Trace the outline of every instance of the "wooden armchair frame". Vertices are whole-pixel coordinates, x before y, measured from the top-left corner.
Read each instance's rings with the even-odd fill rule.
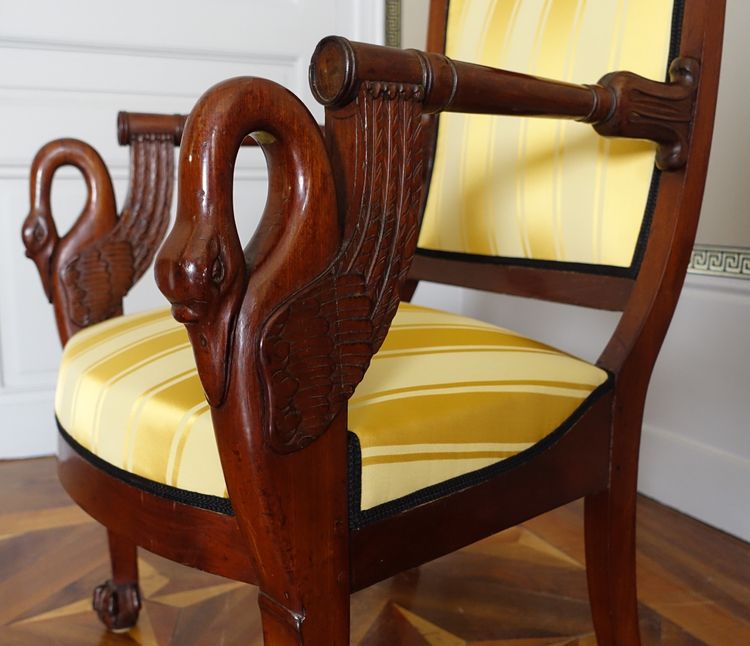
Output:
[[[46,296],[54,308],[59,335],[63,346],[76,331],[123,313],[123,299],[151,264],[168,228],[174,181],[174,146],[179,146],[187,116],[124,112],[117,116],[117,132],[119,145],[130,146],[130,179],[127,197],[119,216],[116,207],[114,189],[110,175],[99,153],[84,141],[68,138],[51,141],[40,149],[31,164],[30,210],[23,224],[22,235],[27,255],[36,264]],[[54,174],[63,166],[73,166],[81,172],[87,188],[87,196],[82,211],[69,231],[60,236],[52,212],[51,196]],[[257,146],[256,141],[248,136],[242,145]]]
[[[293,94],[264,79],[239,78],[215,86],[201,98],[186,123],[180,154],[177,221],[156,261],[157,282],[172,303],[174,316],[186,324],[212,416],[233,513],[221,513],[169,500],[113,476],[60,440],[59,477],[72,498],[108,528],[114,578],[96,591],[95,605],[106,625],[119,629],[134,624],[140,603],[137,585],[136,544],[181,563],[257,585],[267,644],[345,644],[349,636],[348,594],[575,499],[584,497],[587,574],[597,640],[602,644],[639,644],[635,567],[635,500],[641,420],[648,381],[680,293],[696,228],[708,160],[719,71],[724,2],[685,0],[682,36],[670,83],[657,83],[623,72],[608,75],[595,85],[578,86],[452,61],[442,55],[448,1],[432,0],[428,53],[394,50],[329,37],[319,44],[310,67],[313,91],[326,108],[325,134]],[[605,393],[527,459],[481,483],[360,527],[350,526],[347,497],[347,399],[382,342],[401,296],[408,297],[419,280],[430,280],[624,312],[598,364],[612,375]],[[636,277],[614,277],[515,264],[470,264],[414,253],[434,146],[438,112],[452,110],[576,119],[590,123],[603,135],[652,139],[659,143],[658,163],[664,170],[645,252]],[[233,164],[239,148],[249,135],[262,146],[269,166],[269,197],[259,229],[245,250],[240,245],[232,210]],[[36,229],[55,230],[49,218],[33,211],[24,236],[56,306],[63,341],[85,322],[75,318],[59,287],[65,240],[79,240],[76,226],[56,247]],[[312,355],[324,369],[315,394],[298,396],[295,387]],[[81,229],[84,240],[106,240],[122,221],[102,216],[102,226]],[[176,140],[182,117],[166,117],[158,123]],[[328,344],[308,332],[312,326],[325,325]],[[116,302],[105,315],[120,312]]]

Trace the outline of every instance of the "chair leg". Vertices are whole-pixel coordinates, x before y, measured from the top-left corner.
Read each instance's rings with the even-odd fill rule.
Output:
[[[138,581],[137,552],[136,545],[130,541],[108,530],[108,537],[112,574],[112,579],[108,580],[103,584],[96,587],[93,596],[93,607],[99,618],[109,631],[118,632],[124,632],[136,624],[141,606],[141,599]]]
[[[349,600],[348,595],[335,598],[313,600],[313,606],[305,608],[304,613],[294,612],[260,590],[258,601],[262,619],[264,642],[266,646],[344,646],[349,645]]]
[[[636,584],[635,537],[635,509],[636,495],[635,482],[627,491],[612,487],[600,493],[587,497],[585,501],[585,533],[587,578],[594,625],[597,641],[600,646],[636,646],[640,645]]]

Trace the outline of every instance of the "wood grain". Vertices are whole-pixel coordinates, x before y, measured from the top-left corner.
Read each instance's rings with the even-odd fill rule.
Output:
[[[150,265],[168,226],[174,178],[173,135],[162,132],[139,132],[128,139],[130,150],[130,178],[128,194],[119,217],[117,213],[112,182],[103,160],[94,148],[77,139],[61,139],[50,142],[41,148],[32,162],[29,212],[23,224],[22,234],[27,256],[36,263],[47,299],[54,305],[59,335],[63,345],[76,331],[123,313],[123,298]],[[59,233],[53,216],[51,198],[54,175],[57,169],[70,164],[81,171],[87,187],[87,196],[83,209],[69,231],[63,235]]]

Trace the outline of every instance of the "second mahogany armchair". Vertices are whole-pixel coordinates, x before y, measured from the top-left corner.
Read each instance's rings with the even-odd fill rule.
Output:
[[[146,166],[135,151],[133,171],[149,188],[132,192],[119,220],[108,192],[91,189],[84,221],[60,241],[43,199],[50,180],[38,159],[24,241],[56,310],[65,348],[55,406],[60,434],[59,474],[68,493],[108,530],[114,577],[96,590],[93,605],[108,628],[133,626],[140,606],[136,545],[194,567],[257,585],[266,644],[346,644],[349,636],[349,594],[579,497],[584,497],[587,574],[597,640],[602,644],[639,644],[635,567],[635,504],[640,425],[648,381],[682,285],[697,222],[710,145],[721,48],[724,3],[701,0],[651,3],[550,3],[433,2],[428,52],[394,50],[330,37],[318,44],[309,72],[314,95],[327,108],[324,133],[295,95],[267,80],[240,77],[215,86],[199,100],[183,128],[179,117],[153,120],[142,136]],[[596,365],[482,321],[407,304],[420,279],[623,312],[619,324]],[[268,162],[269,196],[258,230],[243,250],[233,219],[233,164],[248,135],[261,146]],[[173,308],[120,317],[122,296],[155,251],[169,198],[169,156],[181,133],[177,219],[155,262],[157,281]],[[632,70],[583,79],[591,85],[541,79],[532,74],[572,79],[590,68],[612,71],[612,63]],[[95,155],[67,142],[57,154],[67,163],[96,164]]]

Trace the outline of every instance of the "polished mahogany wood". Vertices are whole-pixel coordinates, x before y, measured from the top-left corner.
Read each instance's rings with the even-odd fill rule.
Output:
[[[680,50],[682,56],[700,60],[701,78],[697,88],[696,105],[685,166],[680,171],[663,174],[646,250],[635,286],[622,317],[598,363],[617,374],[617,388],[612,431],[611,480],[607,490],[586,498],[585,524],[589,585],[594,623],[603,643],[638,643],[638,613],[635,574],[635,519],[638,464],[643,408],[650,376],[673,314],[685,276],[696,230],[705,183],[717,95],[723,30],[724,4],[705,1],[686,2]]]
[[[117,138],[120,145],[129,145],[140,136],[158,135],[170,138],[174,146],[179,146],[181,139],[187,115],[175,114],[171,115],[152,113],[140,113],[120,111],[117,118]]]
[[[188,115],[176,114],[171,115],[158,113],[139,113],[122,111],[118,113],[117,130],[118,142],[122,145],[129,145],[139,137],[144,136],[169,136],[175,146],[179,147]],[[242,142],[241,146],[258,146],[256,139],[251,136],[246,136]]]
[[[119,144],[131,147],[131,171],[127,199],[118,217],[111,178],[104,162],[94,148],[82,141],[74,139],[61,139],[46,144],[36,155],[31,167],[30,209],[23,226],[22,234],[27,256],[36,263],[46,296],[54,306],[60,338],[64,344],[74,332],[122,313],[122,300],[150,265],[166,231],[171,207],[174,172],[174,156],[171,148],[180,144],[186,116],[143,113],[120,112],[117,119]],[[58,232],[52,212],[51,197],[54,174],[60,167],[75,166],[82,173],[87,189],[87,197],[82,211],[71,229],[64,236]],[[245,137],[242,146],[258,146],[255,138]]]
[[[441,54],[411,50],[396,50],[369,44],[352,42],[340,37],[331,36],[321,41],[314,54],[310,72],[311,86],[315,97],[324,105],[344,105],[352,100],[361,82],[388,79],[395,83],[418,84],[424,88],[424,111],[428,113],[444,111],[469,112],[523,116],[545,116],[597,121],[602,120],[613,111],[615,96],[599,85],[585,86],[545,79],[453,60]]]
[[[601,119],[591,116],[583,120],[593,123],[596,131],[603,136],[626,136],[632,138],[648,139],[658,143],[655,165],[662,170],[672,170],[685,166],[695,103],[695,95],[701,71],[697,58],[683,56],[671,61],[669,73],[670,82],[666,84],[644,78],[628,72],[611,73],[600,79],[599,85],[610,92],[612,108],[607,116]]]
[[[429,7],[427,36],[426,51],[435,53],[444,54],[446,42],[449,0],[430,0]]]
[[[424,89],[423,109],[425,113],[452,112],[573,119],[592,124],[601,135],[649,139],[659,144],[655,163],[662,170],[681,168],[685,162],[696,89],[700,74],[700,66],[696,58],[681,57],[672,62],[669,84],[646,79],[630,72],[610,72],[595,84],[579,85],[453,60],[439,53],[391,49],[331,36],[322,40],[315,51],[310,69],[311,88],[318,101],[327,106],[344,106],[352,100],[363,82],[387,79],[392,83],[417,84]]]
[[[31,167],[30,210],[24,222],[22,234],[27,256],[35,262],[47,297],[54,307],[60,339],[64,344],[71,335],[83,328],[122,313],[123,298],[151,264],[169,222],[174,175],[173,139],[169,133],[135,133],[129,141],[131,150],[131,173],[128,197],[118,217],[112,181],[103,161],[95,149],[80,140],[62,139],[47,143],[35,156]],[[69,231],[63,235],[58,232],[52,212],[51,197],[53,177],[58,168],[69,165],[76,167],[83,175],[87,189],[87,197],[82,211]]]
[[[209,400],[226,483],[250,557],[258,572],[264,632],[268,644],[342,644],[348,639],[348,547],[346,484],[346,418],[343,410],[334,417],[326,433],[300,451],[279,452],[267,409],[247,403],[278,400],[267,388],[281,387],[281,396],[290,389],[291,382],[267,382],[261,370],[263,339],[279,327],[266,325],[278,308],[323,276],[336,277],[326,272],[339,255],[341,236],[333,176],[321,130],[302,103],[289,91],[265,79],[239,78],[219,84],[201,98],[188,119],[181,149],[177,222],[156,259],[157,282],[173,304],[174,315],[186,323],[204,388]],[[244,136],[257,132],[265,133],[261,140],[269,168],[269,198],[259,227],[244,253],[240,245],[232,210],[233,163]],[[328,415],[335,401],[320,414]]]
[[[110,534],[116,537],[117,547],[112,553],[113,560],[123,563],[124,572],[113,572],[115,583],[123,583],[137,577],[137,570],[131,569],[133,565],[128,546],[140,545],[152,552],[193,567],[251,583],[257,583],[257,577],[247,555],[235,517],[202,509],[150,494],[100,470],[78,454],[64,439],[60,438],[58,446],[58,473],[60,481],[67,492],[84,511],[107,527]]]
[[[599,431],[611,423],[613,397],[611,391],[596,401],[581,419],[575,423],[557,440],[534,457],[482,483],[442,497],[437,500],[351,532],[352,570],[352,589],[357,590],[458,549],[487,536],[590,493],[606,489],[609,479],[608,456],[611,444],[608,435]]]
[[[541,268],[538,263],[530,263],[526,266],[512,262],[495,264],[490,258],[483,262],[479,259],[466,260],[447,256],[431,255],[429,251],[419,250],[415,255],[410,274],[412,281],[422,280],[460,286],[492,292],[529,297],[550,301],[614,311],[624,311],[634,284],[633,278],[603,274],[593,274],[581,269]]]
[[[670,80],[664,84],[616,71],[590,86],[577,86],[449,60],[442,53],[447,1],[435,0],[430,13],[429,52],[400,51],[328,37],[320,43],[311,65],[311,88],[327,106],[325,134],[298,99],[275,83],[251,78],[233,79],[212,88],[199,101],[177,137],[182,117],[131,117],[122,137],[151,128],[172,144],[181,139],[177,221],[155,263],[158,283],[173,305],[173,314],[186,325],[211,411],[225,479],[236,516],[222,519],[147,495],[104,474],[78,456],[62,453],[61,479],[73,497],[120,538],[113,548],[113,570],[133,579],[132,545],[138,544],[183,562],[260,585],[259,604],[266,644],[345,644],[349,636],[349,592],[445,553],[577,497],[586,498],[585,527],[588,585],[597,640],[605,645],[639,644],[635,567],[635,508],[640,427],[647,385],[682,284],[697,223],[710,144],[721,48],[723,2],[686,0],[681,42]],[[598,364],[612,373],[611,391],[585,410],[559,438],[527,461],[485,482],[362,527],[349,529],[347,504],[346,401],[382,342],[400,297],[409,297],[419,278],[622,311],[623,315]],[[582,119],[607,136],[646,137],[660,144],[658,162],[664,169],[643,260],[630,277],[593,276],[550,267],[463,262],[414,253],[440,109]],[[249,136],[261,145],[269,167],[269,198],[258,229],[247,247],[242,249],[233,216],[233,169],[238,150]],[[32,254],[41,270],[50,254],[46,236],[40,235]],[[191,539],[190,524],[202,525]]]

